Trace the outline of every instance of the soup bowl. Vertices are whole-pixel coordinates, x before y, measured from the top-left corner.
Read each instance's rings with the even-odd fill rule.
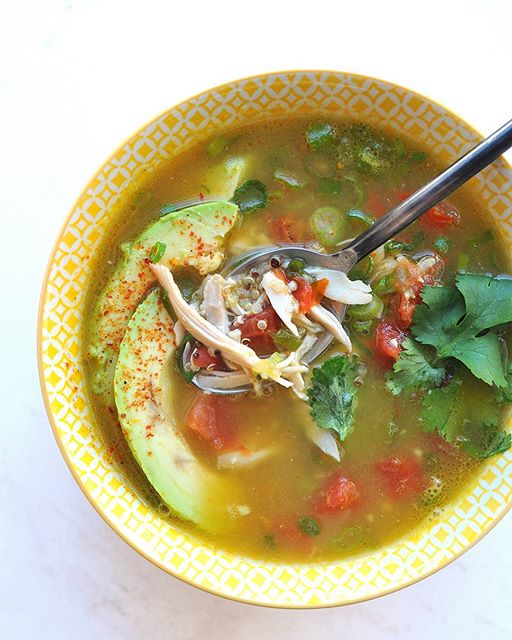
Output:
[[[369,599],[407,586],[439,570],[467,550],[498,522],[510,507],[512,494],[512,450],[486,461],[462,493],[438,515],[393,544],[344,561],[291,564],[257,561],[230,553],[199,540],[166,519],[140,499],[112,461],[96,430],[84,387],[84,375],[81,362],[81,330],[84,319],[84,287],[105,231],[112,222],[114,205],[163,160],[223,127],[296,114],[322,116],[333,114],[374,122],[385,121],[389,126],[423,143],[445,166],[481,139],[479,134],[459,118],[432,100],[385,81],[339,72],[299,71],[262,75],[229,83],[206,91],[174,107],[143,127],[115,152],[84,189],[63,226],[53,250],[43,284],[38,331],[40,376],[43,394],[53,433],[73,476],[100,516],[135,550],[168,573],[208,592],[243,602],[278,607],[301,608],[341,605]],[[509,250],[512,246],[512,171],[502,158],[474,178],[474,187],[492,214],[495,227]]]

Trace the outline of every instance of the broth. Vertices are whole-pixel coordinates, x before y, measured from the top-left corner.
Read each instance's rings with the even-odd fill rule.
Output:
[[[218,456],[225,452],[187,426],[190,409],[203,393],[187,382],[174,366],[165,372],[170,412],[194,455],[207,467],[233,481],[233,492],[223,497],[226,526],[207,534],[190,522],[168,515],[178,525],[222,548],[254,558],[289,561],[337,560],[389,544],[442,512],[443,507],[454,500],[478,470],[481,462],[423,430],[420,420],[421,394],[393,396],[385,386],[391,367],[375,355],[374,328],[357,333],[347,321],[355,352],[366,366],[364,381],[358,388],[353,430],[340,445],[342,454],[340,462],[324,454],[305,434],[312,420],[308,403],[276,384],[259,396],[254,393],[224,398],[221,411],[236,440],[252,451],[271,449],[271,455],[249,468],[217,470]],[[427,149],[385,128],[375,131],[396,146],[398,160],[392,168],[377,176],[359,172],[356,181],[345,177],[343,163],[330,167],[305,165],[305,158],[313,151],[306,143],[305,131],[312,120],[294,119],[259,123],[222,132],[225,148],[212,156],[206,151],[215,140],[206,140],[161,163],[118,202],[114,219],[88,286],[83,343],[90,347],[99,321],[94,306],[122,257],[122,243],[132,240],[153,220],[158,219],[162,205],[184,201],[205,202],[218,194],[208,192],[208,173],[227,155],[251,158],[247,176],[268,186],[268,205],[244,215],[224,242],[226,260],[250,248],[283,238],[283,233],[295,241],[315,241],[311,223],[312,212],[322,207],[369,212],[377,217],[439,172],[440,168]],[[416,245],[408,254],[436,249],[446,263],[442,282],[452,284],[457,271],[505,273],[509,268],[507,257],[493,229],[491,216],[469,184],[449,198],[461,217],[457,229],[430,228],[418,220],[398,238],[405,245]],[[139,495],[164,515],[169,512],[135,460],[121,430],[111,388],[98,391],[93,383],[98,361],[86,354],[84,358],[88,392],[99,432],[111,457]],[[318,510],[318,497],[339,470],[357,487],[358,497],[348,509]],[[463,416],[470,418],[490,399],[489,386],[461,369]],[[352,238],[364,229],[360,218],[344,216],[343,238]],[[396,469],[389,469],[393,459],[406,460],[410,466],[407,479],[397,486]],[[199,286],[202,279],[192,268],[177,273]],[[321,359],[344,352],[337,343]],[[334,121],[340,131],[350,123]],[[364,277],[365,263],[354,270]],[[305,185],[290,185],[290,176]],[[386,298],[386,314],[393,304]]]

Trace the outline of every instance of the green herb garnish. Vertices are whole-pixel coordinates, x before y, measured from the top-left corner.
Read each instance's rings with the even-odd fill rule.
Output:
[[[357,359],[338,355],[328,359],[321,366],[313,368],[311,383],[307,391],[311,415],[318,426],[336,432],[342,442],[352,430],[355,399],[357,388],[353,382],[357,375]]]
[[[273,175],[274,179],[286,186],[292,189],[300,189],[305,187],[306,181],[291,172],[278,169],[276,169]]]
[[[475,376],[488,384],[503,387],[507,385],[501,348],[499,339],[494,329],[506,323],[512,322],[512,279],[501,278],[480,274],[465,273],[456,275],[456,288],[427,286],[422,291],[422,303],[416,307],[412,332],[417,342],[434,347],[438,359],[453,357],[463,363]]]
[[[326,122],[318,122],[308,126],[306,133],[306,139],[307,143],[311,148],[318,149],[332,145],[334,143],[336,135],[335,127],[331,124]]]
[[[436,238],[433,244],[435,250],[439,253],[443,254],[447,254],[450,250],[452,244],[450,240],[444,236]]]
[[[368,226],[372,226],[375,222],[375,218],[370,214],[369,214],[357,209],[351,209],[344,214],[350,219],[357,220]]]
[[[499,428],[500,413],[499,406],[493,397],[489,402],[479,404],[476,412],[472,415],[470,424],[463,421],[463,405],[468,391],[464,391],[464,387],[461,379],[455,378],[445,387],[430,390],[423,400],[421,406],[420,420],[425,431],[438,433],[450,443],[462,447],[471,457],[486,458],[506,450],[511,447],[511,435]]]
[[[166,244],[162,242],[158,241],[153,245],[149,255],[150,262],[156,263],[160,261],[164,255],[166,248]]]
[[[268,203],[268,192],[266,187],[260,180],[248,180],[237,188],[234,193],[232,200],[235,204],[237,204],[241,213],[248,213],[260,208],[264,208]]]
[[[320,533],[320,528],[317,522],[311,518],[307,517],[308,516],[303,516],[299,521],[299,527],[302,532],[306,535],[311,536],[318,536]]]
[[[289,351],[295,351],[299,348],[302,343],[301,339],[293,335],[288,329],[283,328],[280,329],[272,335],[272,339],[275,344]]]
[[[403,391],[409,391],[421,388],[427,389],[439,386],[446,377],[446,369],[442,366],[436,366],[434,363],[434,353],[431,347],[424,346],[409,338],[405,338],[402,344],[402,350],[393,368],[393,373],[387,382],[387,387],[394,395],[398,395]]]

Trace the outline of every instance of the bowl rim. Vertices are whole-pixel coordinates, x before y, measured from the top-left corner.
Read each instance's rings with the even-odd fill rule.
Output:
[[[499,523],[512,508],[512,501],[508,502],[500,514],[468,544],[453,553],[451,557],[444,559],[434,568],[395,587],[391,587],[374,594],[359,597],[349,601],[334,602],[325,604],[287,604],[262,602],[225,593],[220,590],[206,587],[187,577],[150,555],[129,538],[113,521],[108,519],[100,505],[96,502],[80,477],[58,432],[56,421],[51,408],[44,378],[43,349],[43,319],[50,275],[60,241],[73,215],[82,196],[91,185],[101,169],[111,161],[122,148],[140,132],[169,112],[210,92],[225,89],[228,85],[259,80],[276,75],[320,74],[347,75],[357,79],[379,82],[396,87],[442,109],[456,121],[461,121],[480,141],[485,137],[473,125],[440,102],[398,83],[373,76],[336,69],[285,69],[287,70],[266,71],[227,81],[221,84],[208,87],[166,108],[137,128],[119,144],[116,148],[97,168],[76,197],[59,227],[48,258],[44,272],[38,302],[36,344],[39,383],[46,413],[55,440],[68,469],[80,489],[96,512],[109,527],[115,533],[132,549],[160,570],[188,585],[210,594],[235,602],[265,608],[292,610],[327,609],[361,603],[376,599],[399,591],[426,579],[449,565],[471,549]],[[500,158],[506,168],[512,171],[512,165],[504,154]]]

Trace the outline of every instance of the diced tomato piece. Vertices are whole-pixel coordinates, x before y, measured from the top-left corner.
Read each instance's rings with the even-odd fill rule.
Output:
[[[291,232],[292,218],[293,217],[289,216],[285,216],[268,220],[268,224],[271,236],[279,242],[287,243],[291,242],[295,242]]]
[[[389,493],[394,496],[403,496],[409,494],[420,493],[426,489],[427,483],[421,466],[417,459],[411,456],[403,457],[393,456],[377,463],[377,469],[383,476]]]
[[[235,327],[240,329],[243,342],[260,354],[265,354],[275,352],[275,346],[271,335],[282,326],[282,322],[272,307],[268,306],[258,313],[245,317],[242,323],[235,325]],[[260,323],[263,328],[258,327],[258,323]]]
[[[458,225],[460,221],[460,214],[456,208],[448,201],[445,200],[430,209],[420,218],[422,226],[427,229],[446,230],[454,227]]]
[[[401,351],[401,345],[407,334],[395,324],[387,319],[382,319],[377,326],[375,334],[375,341],[377,349],[379,353],[393,360],[397,360]]]
[[[324,278],[316,281],[311,284],[304,279],[299,277],[293,278],[298,288],[292,293],[299,303],[299,308],[302,313],[306,313],[314,306],[320,303],[323,297],[328,284],[328,279]]]
[[[314,501],[315,511],[318,513],[325,513],[342,511],[350,508],[359,500],[359,492],[355,484],[351,480],[337,472],[327,479]]]
[[[220,370],[224,369],[224,363],[220,355],[211,355],[209,349],[204,345],[200,343],[193,351],[191,357],[191,361],[193,365],[201,369]]]
[[[185,418],[185,422],[188,428],[194,431],[204,440],[210,443],[215,449],[219,450],[229,448],[234,448],[238,427],[236,413],[233,409],[229,400],[216,395],[206,394],[201,394],[188,409]]]

